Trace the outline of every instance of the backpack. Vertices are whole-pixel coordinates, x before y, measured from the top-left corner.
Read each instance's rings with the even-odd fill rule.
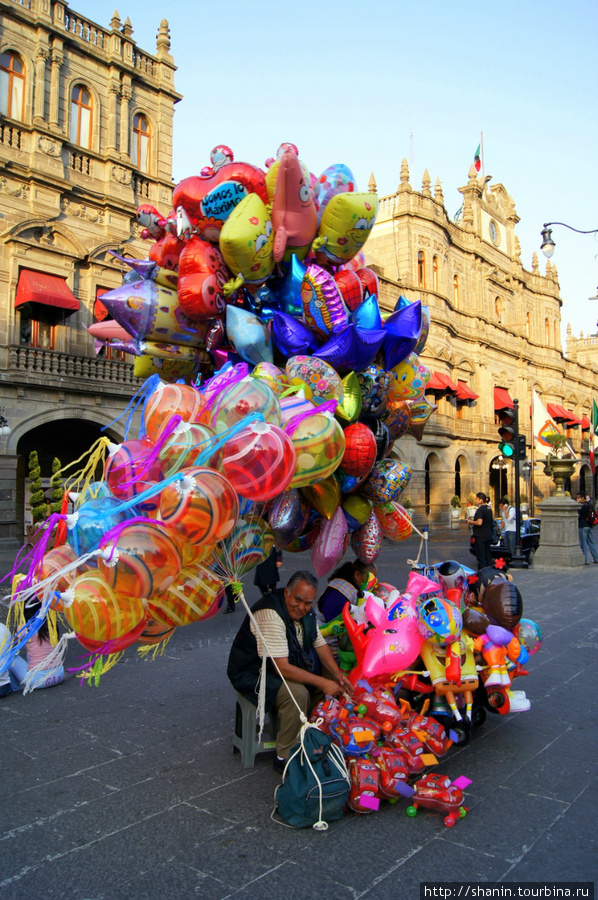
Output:
[[[495,544],[500,542],[501,532],[497,523],[493,518],[492,525],[492,534],[491,543]]]
[[[593,527],[594,526],[598,525],[598,510],[590,510],[590,513],[588,517],[588,524]]]
[[[301,728],[300,743],[293,748],[283,774],[283,783],[275,790],[275,799],[279,815],[291,826],[300,828],[310,826],[317,830],[327,830],[327,822],[338,819],[342,816],[348,797],[350,786],[350,779],[342,752],[329,736],[320,731],[315,725],[307,724]]]

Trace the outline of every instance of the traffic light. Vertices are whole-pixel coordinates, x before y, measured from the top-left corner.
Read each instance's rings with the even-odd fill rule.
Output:
[[[525,460],[527,456],[526,449],[526,437],[522,434],[518,434],[516,443],[517,453],[516,459],[521,460]]]
[[[500,425],[498,430],[501,440],[498,446],[499,451],[505,459],[511,459],[515,458],[516,448],[516,435],[517,427],[513,410],[508,408],[496,411],[500,421]]]

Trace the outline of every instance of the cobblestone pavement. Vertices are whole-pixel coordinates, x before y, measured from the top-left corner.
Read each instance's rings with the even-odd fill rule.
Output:
[[[73,675],[57,688],[0,699],[2,750],[0,822],[0,899],[161,900],[165,898],[327,900],[418,898],[421,881],[531,882],[592,880],[596,869],[595,823],[598,800],[595,777],[598,598],[598,566],[562,572],[532,569],[513,572],[524,598],[525,616],[539,622],[545,635],[543,650],[531,659],[524,687],[532,701],[531,711],[507,716],[491,715],[466,746],[454,747],[438,766],[441,773],[473,779],[467,794],[468,815],[451,828],[444,827],[441,816],[422,810],[414,820],[405,815],[405,803],[382,804],[379,812],[368,816],[346,815],[325,833],[281,827],[270,819],[277,779],[269,754],[258,755],[254,769],[244,770],[232,749],[234,698],[225,674],[229,646],[242,618],[241,610],[177,630],[161,659],[141,662],[133,649],[96,687],[83,686]],[[416,541],[384,545],[378,576],[403,588],[408,570],[404,561],[418,554]],[[469,565],[466,536],[447,533],[428,545],[432,562],[454,557]],[[310,564],[307,557],[286,554],[281,577]],[[82,650],[70,644],[68,664],[76,667]],[[255,587],[249,586],[248,600],[256,599]]]

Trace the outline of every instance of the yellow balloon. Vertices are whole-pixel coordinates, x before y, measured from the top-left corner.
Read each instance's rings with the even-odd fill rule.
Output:
[[[72,587],[75,597],[74,602],[69,606],[64,608],[64,615],[70,627],[79,635],[88,640],[104,643],[127,634],[141,622],[145,615],[145,611],[141,597],[131,596],[119,596],[97,572],[85,572],[75,577]]]
[[[146,602],[151,619],[166,626],[182,626],[207,617],[219,604],[224,593],[224,586],[221,580],[212,572],[195,562],[192,566],[181,569],[175,581],[164,591],[151,597]]]
[[[317,235],[312,245],[312,250],[322,253],[327,260],[338,265],[350,260],[362,250],[375,222],[378,210],[378,199],[375,193],[341,193],[331,198],[323,213]]]
[[[317,413],[304,419],[290,434],[296,453],[296,466],[294,476],[289,487],[303,487],[315,484],[323,480],[333,473],[341,462],[345,448],[345,437],[341,426],[332,415],[325,413]]]
[[[356,422],[361,412],[362,406],[362,397],[361,388],[355,372],[351,372],[342,379],[343,394],[344,394],[342,402],[336,407],[335,414],[338,418],[348,423]]]
[[[331,519],[341,502],[341,489],[339,484],[334,475],[332,475],[316,484],[301,488],[301,492],[305,498],[316,511],[323,517],[329,520]]]
[[[236,277],[225,285],[224,293],[228,295],[245,283],[262,284],[274,269],[273,247],[274,237],[269,209],[257,194],[253,193],[243,198],[227,219],[220,234],[219,244],[221,252],[228,267]]]

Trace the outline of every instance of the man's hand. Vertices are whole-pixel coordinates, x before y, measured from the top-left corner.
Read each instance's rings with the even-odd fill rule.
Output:
[[[343,688],[340,684],[335,681],[325,678],[321,678],[321,689],[325,694],[336,697],[343,692]]]
[[[338,681],[344,692],[351,696],[352,696],[354,691],[354,687],[349,678],[343,673],[339,676]]]

